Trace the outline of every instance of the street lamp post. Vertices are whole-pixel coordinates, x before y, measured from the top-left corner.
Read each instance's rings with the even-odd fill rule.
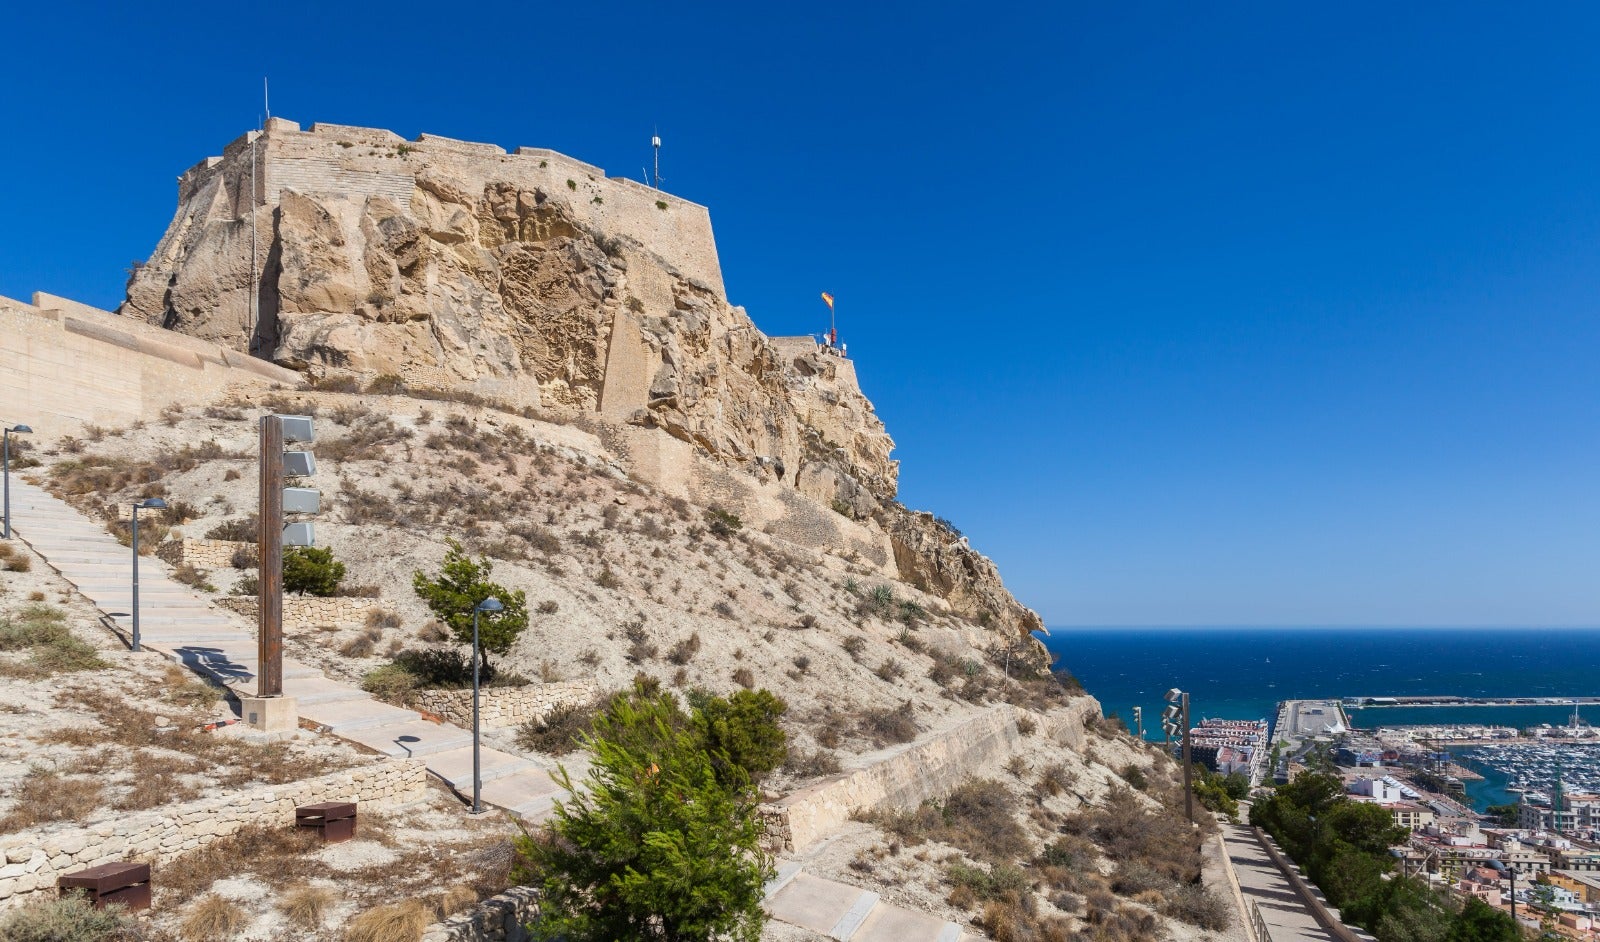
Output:
[[[133,558],[132,571],[132,649],[135,653],[141,650],[140,641],[139,569],[139,542],[138,513],[139,509],[164,510],[168,506],[162,498],[149,498],[133,504],[131,525]]]
[[[481,612],[501,612],[505,606],[496,598],[490,596],[478,604],[473,610],[473,687],[472,706],[473,728],[473,814],[481,814],[480,727],[480,709],[479,705],[480,685],[479,620]]]
[[[20,424],[3,430],[3,452],[4,504],[4,539],[10,539],[9,469],[9,439],[12,434],[24,434],[33,432],[30,426]]]

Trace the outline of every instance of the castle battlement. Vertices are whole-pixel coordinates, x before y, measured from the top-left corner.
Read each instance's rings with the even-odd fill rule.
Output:
[[[518,147],[509,152],[501,146],[423,133],[411,141],[389,130],[317,122],[305,130],[296,122],[273,117],[262,131],[250,131],[226,145],[221,156],[208,157],[178,176],[179,204],[209,206],[220,215],[240,218],[248,212],[252,190],[257,208],[276,208],[284,189],[321,197],[389,199],[409,211],[420,177],[440,181],[465,192],[481,194],[490,186],[505,185],[537,191],[562,204],[578,223],[610,238],[624,237],[650,249],[673,269],[726,299],[707,207],[623,177],[608,177],[604,169],[546,148]]]

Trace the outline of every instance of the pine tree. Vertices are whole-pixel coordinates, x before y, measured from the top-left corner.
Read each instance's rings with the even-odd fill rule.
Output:
[[[755,810],[757,793],[739,766],[724,769],[721,778],[702,737],[699,718],[685,716],[670,695],[638,688],[630,695],[616,696],[596,719],[588,744],[594,763],[581,791],[561,772],[561,782],[569,796],[558,804],[548,833],[518,840],[520,859],[514,879],[542,887],[541,915],[533,930],[539,938],[581,940],[641,939],[662,942],[709,942],[714,939],[756,942],[764,922],[763,886],[773,875],[772,860],[760,850],[761,825]]]
[[[479,604],[491,597],[498,599],[504,607],[502,611],[480,613],[478,628],[480,647],[487,652],[505,655],[528,624],[525,594],[522,590],[512,591],[489,580],[494,568],[486,556],[475,561],[465,553],[460,543],[450,539],[450,547],[438,576],[431,579],[419,571],[414,573],[413,586],[418,595],[450,630],[458,643],[470,646],[473,638],[474,611]]]

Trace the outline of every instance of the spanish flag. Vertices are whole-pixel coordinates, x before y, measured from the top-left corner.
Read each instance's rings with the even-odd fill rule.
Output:
[[[830,293],[822,292],[821,297],[831,310],[834,308],[834,298]]]

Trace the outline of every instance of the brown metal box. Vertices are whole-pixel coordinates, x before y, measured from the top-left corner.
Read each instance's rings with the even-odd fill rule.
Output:
[[[322,828],[322,835],[325,843],[336,843],[352,839],[356,836],[357,828],[357,820],[354,816],[327,821]]]
[[[325,842],[341,842],[352,838],[356,835],[357,805],[353,802],[325,802],[296,807],[296,826],[315,827],[320,831]]]
[[[119,903],[131,910],[144,909],[150,906],[150,883],[151,869],[148,864],[128,863],[113,863],[93,867],[58,877],[58,890],[63,896],[75,890],[84,890],[95,908],[100,909],[113,903]]]

